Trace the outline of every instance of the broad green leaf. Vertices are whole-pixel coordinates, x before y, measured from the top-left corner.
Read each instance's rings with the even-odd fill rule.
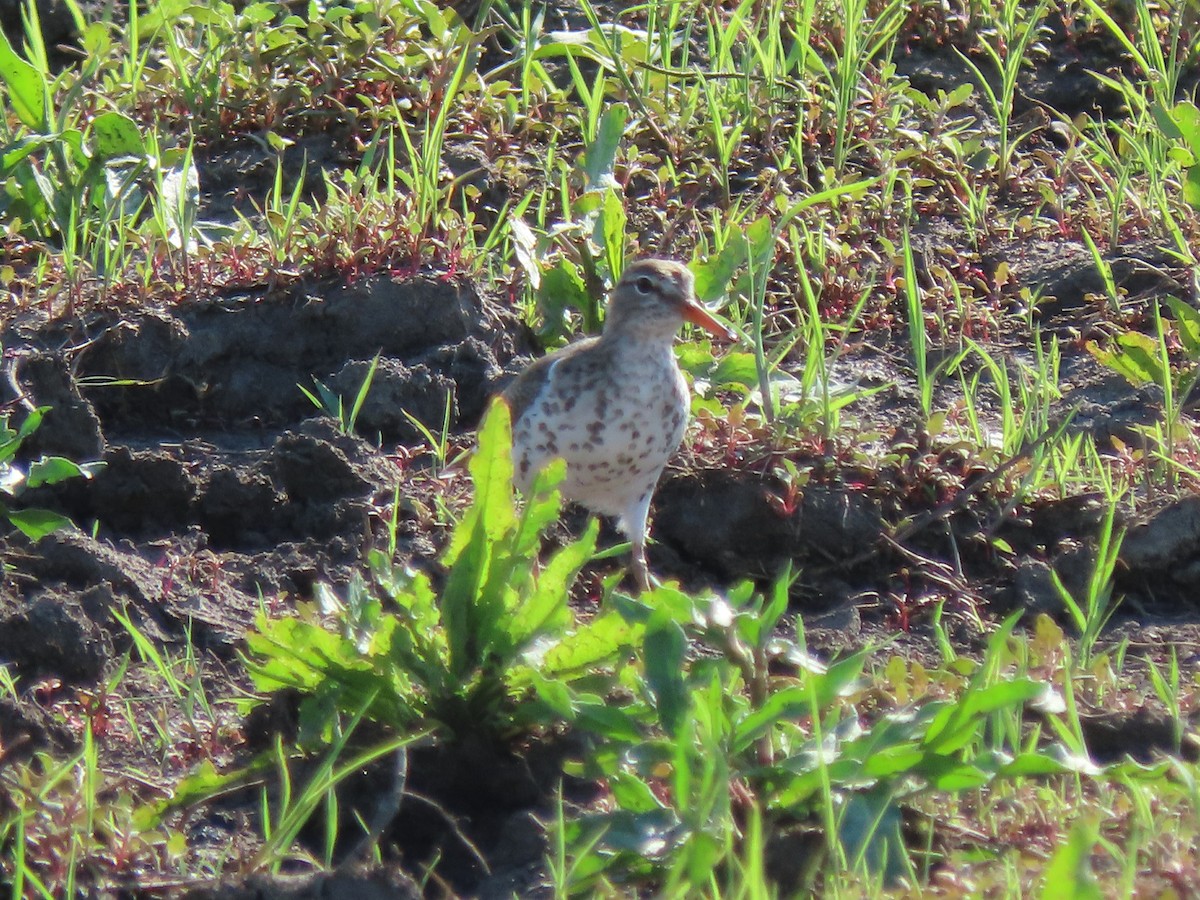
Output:
[[[90,131],[92,148],[95,156],[102,161],[116,158],[132,156],[139,157],[145,155],[145,147],[138,127],[132,119],[120,113],[111,111],[100,114],[93,120]]]
[[[647,629],[643,644],[645,673],[648,686],[654,696],[660,722],[668,735],[674,737],[689,709],[688,693],[684,680],[684,657],[686,652],[687,640],[682,628],[675,622],[663,617],[651,622]]]
[[[49,411],[50,407],[45,406],[34,409],[30,412],[19,427],[15,436],[15,439],[18,444],[39,428],[46,413]]]
[[[770,598],[757,618],[759,623],[759,636],[771,633],[780,619],[787,610],[790,598],[788,589],[791,581],[790,565],[775,581]]]
[[[164,219],[168,227],[168,233],[164,236],[176,247],[193,247],[195,243],[192,232],[199,206],[199,174],[189,152],[180,163],[165,171],[161,180],[160,197]]]
[[[213,797],[226,788],[239,782],[262,764],[261,760],[244,768],[236,768],[224,773],[218,773],[211,761],[206,759],[190,774],[177,783],[169,797],[141,805],[134,810],[132,820],[135,827],[142,832],[150,831],[160,826],[165,817],[174,810],[186,808]]]
[[[527,668],[522,670],[523,677],[517,676],[532,687],[537,697],[563,722],[570,723],[575,719],[576,712],[572,692],[562,680],[543,677],[536,669]]]
[[[786,761],[788,771],[796,770],[796,774],[780,779],[775,791],[768,798],[769,807],[794,813],[798,807],[803,808],[821,794],[826,777],[830,784],[842,788],[849,786],[862,788],[872,784],[872,780],[863,774],[860,761],[851,759],[827,758],[823,774],[819,765],[819,757],[814,753],[806,753]]]
[[[1155,121],[1165,136],[1171,140],[1184,142],[1196,157],[1200,157],[1200,110],[1193,103],[1185,101],[1168,108],[1160,103],[1153,103],[1150,110]]]
[[[851,869],[858,870],[861,865],[873,878],[895,883],[904,873],[902,858],[905,852],[901,828],[901,813],[898,804],[894,802],[886,788],[851,795],[842,811],[838,826],[838,836],[844,848]]]
[[[1012,708],[1018,709],[1044,692],[1044,684],[1030,679],[1021,678],[1008,681],[1002,681],[981,689],[970,691],[962,696],[958,702],[941,709],[929,727],[922,742],[923,746],[932,752],[944,755],[958,751],[973,739],[981,736],[980,718],[1002,709]]]
[[[367,707],[374,720],[402,726],[417,717],[423,698],[415,692],[407,674],[388,665],[388,657],[365,657],[354,642],[312,623],[293,618],[273,619],[259,616],[254,630],[247,635],[247,669],[257,689],[269,691],[292,688],[308,694],[335,691],[340,709],[360,710]],[[396,627],[396,618],[389,617],[381,622],[382,646],[390,645],[387,630]]]
[[[627,218],[622,199],[617,190],[609,189],[605,193],[598,225],[601,238],[599,242],[610,270],[615,276],[620,270],[623,264]]]
[[[873,778],[885,778],[910,771],[916,768],[927,755],[915,743],[911,741],[882,748],[871,753],[864,762],[863,772]]]
[[[593,518],[582,538],[569,544],[555,554],[537,577],[533,592],[516,609],[512,610],[506,627],[514,649],[519,649],[551,627],[562,628],[569,624],[572,615],[568,604],[570,589],[580,569],[593,556],[599,531],[599,522]]]
[[[577,266],[565,258],[559,258],[555,266],[543,272],[539,288],[535,292],[538,307],[544,321],[538,335],[544,339],[562,338],[566,332],[569,311],[578,311],[584,309],[590,301],[587,289]]]
[[[525,505],[512,541],[510,552],[528,557],[535,558],[541,546],[541,537],[547,527],[557,520],[561,511],[562,502],[558,487],[566,478],[566,465],[563,459],[555,459],[538,472],[525,500]]]
[[[614,186],[613,175],[616,153],[624,133],[629,110],[623,103],[613,103],[607,107],[598,124],[596,138],[585,150],[584,160],[585,189],[590,190],[608,188]]]
[[[278,13],[278,6],[273,3],[253,3],[246,6],[242,11],[239,17],[242,22],[258,25],[264,25],[270,23]]]
[[[822,674],[806,673],[804,680],[771,694],[761,706],[743,717],[734,728],[733,745],[739,752],[746,749],[772,725],[781,720],[797,718],[811,714],[814,708],[820,711],[828,710],[836,698],[846,693],[858,679],[866,660],[866,652],[860,651],[832,665]]]
[[[1152,381],[1159,367],[1155,364],[1145,365],[1151,358],[1144,346],[1141,353],[1133,355],[1129,352],[1128,346],[1124,345],[1119,350],[1111,351],[1102,348],[1093,341],[1086,344],[1087,351],[1101,364],[1123,377],[1133,385],[1140,386]],[[1153,340],[1144,335],[1140,336],[1149,342]]]
[[[571,210],[573,218],[580,221],[590,220],[599,213],[603,200],[603,192],[599,190],[592,190],[581,194],[571,202]],[[562,228],[567,226],[558,226]]]
[[[14,51],[5,33],[0,29],[0,77],[6,84],[11,105],[18,118],[27,127],[43,134],[51,130],[48,112],[49,89],[42,74],[37,68]]]
[[[644,781],[627,771],[618,771],[608,779],[607,784],[620,808],[625,811],[636,813],[644,813],[663,809],[663,805]]]
[[[1085,770],[1081,761],[1078,765],[1072,765],[1068,760],[1077,758],[1066,756],[1061,754],[1057,757],[1040,751],[1019,754],[1013,759],[999,768],[997,774],[1004,778],[1035,777],[1062,774]]]
[[[979,789],[987,784],[995,777],[993,773],[973,764],[956,762],[946,757],[930,755],[925,758],[925,765],[916,767],[915,772],[927,778],[933,789],[954,793]]]
[[[1184,349],[1194,361],[1200,361],[1200,312],[1186,302],[1175,297],[1169,295],[1166,299],[1175,319],[1177,332]]]
[[[761,706],[744,716],[735,726],[733,742],[733,747],[736,752],[742,752],[778,721],[798,719],[812,713],[812,693],[811,682],[806,681],[772,693]]]
[[[867,650],[861,650],[831,665],[826,673],[819,676],[812,676],[818,708],[825,711],[837,697],[846,695],[851,690],[860,677],[867,658]]]
[[[1187,170],[1183,186],[1183,196],[1185,201],[1196,210],[1200,210],[1200,163],[1192,166]]]
[[[59,138],[55,135],[34,134],[24,136],[5,147],[0,153],[0,175],[6,175],[28,157],[44,147],[50,146]]]
[[[36,226],[41,234],[46,234],[53,212],[52,202],[47,201],[43,187],[44,177],[31,165],[18,165],[11,174],[15,184],[15,190],[10,182],[10,203],[6,211],[9,217],[19,218]]]
[[[9,510],[7,514],[9,521],[28,537],[33,540],[37,540],[62,529],[73,527],[71,520],[65,516],[45,509],[25,509],[21,510]]]
[[[1190,101],[1183,101],[1175,105],[1172,116],[1182,138],[1186,142],[1197,158],[1200,158],[1200,108]]]
[[[739,231],[734,231],[729,239],[719,253],[704,260],[694,259],[690,267],[694,275],[696,297],[703,302],[711,302],[724,295],[737,269],[745,260],[747,249],[746,237]]]
[[[1117,342],[1121,349],[1120,353],[1139,373],[1143,373],[1146,380],[1159,384],[1164,383],[1168,376],[1164,371],[1157,340],[1140,332],[1132,331],[1118,335]]]
[[[27,482],[27,488],[34,488],[44,485],[51,485],[72,477],[89,477],[88,471],[73,461],[62,457],[53,456],[41,458],[30,465]]]
[[[232,23],[233,9],[228,2],[220,2],[209,5],[196,4],[193,0],[162,0],[149,5],[139,18],[139,24],[143,34],[149,34],[165,26],[187,23],[178,21],[184,19],[201,24],[228,24]],[[201,17],[208,17],[206,21]]]
[[[644,737],[635,719],[623,710],[604,702],[578,704],[576,726],[612,741],[624,743],[635,743],[641,741]]]
[[[968,81],[963,83],[957,88],[949,92],[946,96],[946,108],[949,109],[959,106],[966,102],[970,97],[974,91],[974,85]]]
[[[754,355],[746,352],[730,352],[723,356],[707,377],[710,383],[717,387],[723,387],[731,385],[737,385],[752,389],[758,385],[758,374]]]
[[[543,674],[565,677],[584,673],[604,665],[611,664],[617,655],[639,644],[644,631],[644,625],[630,622],[617,613],[609,612],[600,614],[555,644],[544,656],[541,667]]]
[[[510,214],[508,218],[510,239],[513,250],[518,263],[536,292],[540,287],[542,272],[536,253],[537,241],[532,229],[518,215]]]
[[[613,850],[628,852],[644,859],[658,859],[664,857],[672,845],[672,839],[679,826],[675,811],[665,808],[642,813],[617,812],[605,817],[609,825],[603,837],[603,844]]]
[[[313,693],[303,698],[299,706],[297,718],[297,739],[301,746],[329,745],[334,736],[334,727],[338,718],[339,706],[342,700],[342,693],[333,679],[329,679]]]
[[[664,616],[683,625],[689,625],[695,621],[697,608],[695,598],[685,593],[677,585],[667,584],[658,586],[636,598],[619,593],[614,594],[610,599],[612,605],[627,621],[645,624]]]
[[[474,502],[454,532],[442,562],[450,567],[456,563],[464,549],[472,542],[477,531],[493,542],[498,540],[513,528],[516,522],[512,491],[513,466],[511,456],[511,417],[507,405],[500,400],[494,400],[490,406],[479,429],[477,449],[469,465],[475,492]]]
[[[775,233],[771,221],[767,216],[763,216],[746,228],[746,234],[749,244],[750,257],[758,271],[758,278],[764,277],[762,270],[769,264],[774,255],[775,245]]]
[[[1077,822],[1066,840],[1055,853],[1044,873],[1044,885],[1039,900],[1101,900],[1104,894],[1097,883],[1090,862],[1091,852],[1099,837],[1098,825],[1094,820]]]

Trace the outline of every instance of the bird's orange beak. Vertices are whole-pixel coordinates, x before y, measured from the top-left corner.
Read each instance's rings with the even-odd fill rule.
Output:
[[[707,310],[694,301],[689,301],[684,304],[683,316],[686,321],[702,328],[717,336],[724,337],[729,340],[734,340],[737,336],[732,330],[712,316]]]

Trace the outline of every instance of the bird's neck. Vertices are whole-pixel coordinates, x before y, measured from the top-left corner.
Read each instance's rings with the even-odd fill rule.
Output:
[[[601,341],[615,350],[626,351],[642,354],[657,352],[670,352],[679,326],[673,323],[610,321],[606,323]]]

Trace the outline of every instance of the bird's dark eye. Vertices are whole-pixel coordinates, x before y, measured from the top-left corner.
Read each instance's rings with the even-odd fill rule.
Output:
[[[651,293],[653,289],[653,284],[651,279],[645,276],[642,276],[637,279],[634,284],[637,291],[641,294],[645,295]]]

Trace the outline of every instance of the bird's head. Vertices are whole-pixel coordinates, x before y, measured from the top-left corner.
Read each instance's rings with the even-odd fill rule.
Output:
[[[704,328],[714,334],[732,339],[735,335],[699,304],[694,295],[694,279],[687,267],[675,261],[659,259],[643,259],[630,264],[624,271],[614,291],[608,307],[605,328],[606,333],[631,333],[649,337],[663,337],[669,340],[686,321]]]

